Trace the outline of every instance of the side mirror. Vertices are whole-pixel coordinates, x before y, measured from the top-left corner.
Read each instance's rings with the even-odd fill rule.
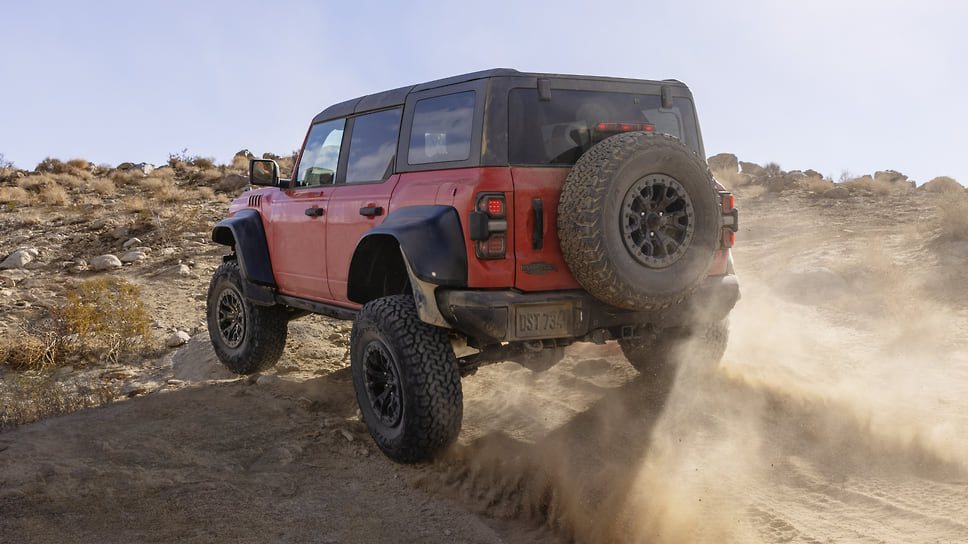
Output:
[[[279,187],[279,168],[277,164],[274,160],[262,159],[250,159],[249,166],[249,182],[253,185]]]

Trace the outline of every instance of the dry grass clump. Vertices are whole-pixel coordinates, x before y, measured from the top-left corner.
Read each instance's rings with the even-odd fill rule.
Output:
[[[108,177],[98,177],[89,182],[88,187],[91,190],[103,196],[110,196],[117,193],[117,187],[114,181]]]
[[[25,206],[29,203],[30,199],[28,192],[20,186],[2,186],[0,189],[0,203],[2,203],[6,209],[11,211],[19,207]]]
[[[189,193],[178,185],[173,176],[161,175],[163,176],[150,176],[141,180],[140,185],[149,198],[157,200],[164,203],[170,203],[183,202],[190,199]]]
[[[110,403],[119,396],[118,388],[106,383],[71,388],[59,383],[52,372],[36,372],[16,375],[0,383],[0,431],[24,424],[86,408],[99,406]]]
[[[150,335],[150,319],[138,288],[122,278],[106,277],[85,281],[68,289],[65,302],[62,306],[52,309],[47,316],[38,321],[25,320],[18,335],[4,340],[0,353],[0,361],[17,370],[34,371],[49,369],[68,363],[75,364],[91,359],[116,361],[125,356],[142,352],[147,346]]]
[[[910,187],[893,183],[880,179],[876,179],[868,174],[867,175],[847,180],[841,184],[853,192],[860,191],[867,192],[876,195],[887,195],[896,193],[902,189],[906,191]]]
[[[835,185],[831,180],[818,177],[806,177],[798,182],[799,186],[803,189],[812,193],[821,194],[835,187]]]
[[[157,234],[158,239],[166,246],[175,244],[181,236],[187,233],[193,233],[207,230],[211,226],[202,218],[201,209],[196,206],[180,205],[171,205],[142,212],[142,217]]]

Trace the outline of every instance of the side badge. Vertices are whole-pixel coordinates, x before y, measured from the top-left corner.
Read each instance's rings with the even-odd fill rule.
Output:
[[[553,264],[539,261],[522,265],[521,269],[527,274],[532,275],[541,275],[557,271],[557,267]]]

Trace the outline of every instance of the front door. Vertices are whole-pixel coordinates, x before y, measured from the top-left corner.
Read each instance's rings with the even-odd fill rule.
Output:
[[[336,180],[341,145],[344,132],[345,120],[340,119],[316,124],[311,127],[294,177],[289,188],[281,191],[269,204],[266,229],[270,244],[273,271],[280,293],[320,301],[331,301],[332,297],[326,275],[326,258],[328,205]]]

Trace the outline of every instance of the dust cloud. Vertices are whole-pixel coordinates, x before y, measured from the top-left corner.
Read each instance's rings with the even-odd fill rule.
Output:
[[[420,485],[453,496],[489,517],[527,519],[550,528],[565,542],[668,542],[963,541],[968,539],[968,363],[965,295],[957,288],[940,289],[952,275],[930,244],[932,232],[924,221],[925,209],[916,210],[920,221],[896,221],[912,210],[884,210],[884,199],[831,204],[804,196],[763,195],[746,202],[747,225],[734,253],[744,295],[731,317],[731,340],[720,367],[710,368],[694,345],[683,347],[676,366],[639,377],[613,347],[573,346],[562,363],[538,375],[510,364],[490,367],[465,380],[465,431],[459,444]]]

